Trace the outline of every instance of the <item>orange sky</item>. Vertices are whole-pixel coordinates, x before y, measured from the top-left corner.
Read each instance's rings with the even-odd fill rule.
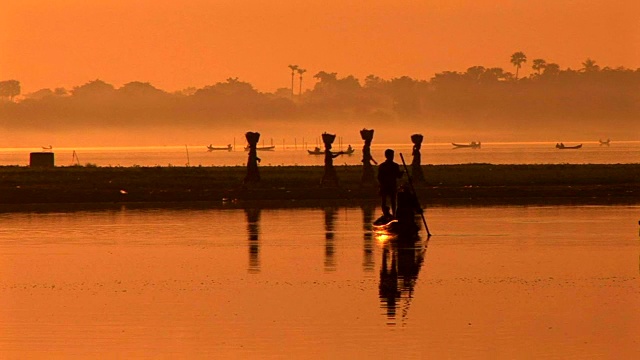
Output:
[[[386,79],[406,75],[420,79],[430,79],[434,73],[446,70],[462,71],[473,65],[496,66],[512,70],[509,59],[514,51],[523,51],[530,59],[521,73],[529,73],[532,58],[540,58],[576,69],[589,56],[602,66],[640,68],[640,3],[636,0],[469,0],[430,0],[414,1],[392,0],[195,0],[187,1],[165,0],[22,0],[3,2],[0,13],[0,80],[15,79],[21,81],[23,94],[47,87],[73,87],[98,78],[117,86],[132,81],[147,81],[164,90],[172,91],[191,86],[199,87],[236,77],[253,84],[262,92],[290,86],[289,64],[297,64],[308,70],[305,88],[313,85],[312,75],[322,70],[361,78],[373,73]]]

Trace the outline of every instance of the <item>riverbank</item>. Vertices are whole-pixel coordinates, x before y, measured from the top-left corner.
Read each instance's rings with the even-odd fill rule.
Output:
[[[320,181],[324,171],[322,166],[270,166],[260,167],[261,182],[245,186],[242,181],[246,173],[246,167],[74,167],[36,168],[11,166],[0,168],[0,204],[139,203],[175,203],[186,202],[237,203],[283,201],[297,201],[301,203],[374,201],[378,198],[376,185],[360,186],[361,166],[336,166],[340,183],[338,187],[320,187]],[[615,203],[640,203],[640,164],[528,165],[463,164],[459,165],[424,165],[423,169],[427,182],[414,184],[423,204],[493,204],[562,203],[600,204]]]

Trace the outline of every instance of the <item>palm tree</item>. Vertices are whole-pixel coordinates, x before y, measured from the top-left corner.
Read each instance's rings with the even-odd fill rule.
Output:
[[[515,79],[517,82],[518,77],[518,73],[519,69],[523,63],[527,61],[526,56],[523,52],[517,52],[511,55],[511,62],[516,68],[516,75]]]
[[[582,70],[585,72],[595,72],[600,70],[599,64],[598,66],[596,63],[597,62],[589,58],[588,58],[582,63],[583,67],[581,70]]]
[[[554,63],[547,63],[545,66],[543,73],[544,76],[549,76],[554,77],[559,75],[560,71],[560,67],[558,64]]]
[[[543,59],[534,59],[533,62],[532,68],[538,72],[538,75],[540,75],[542,70],[544,69],[546,65],[546,61]]]
[[[299,95],[301,96],[302,91],[302,87],[303,73],[304,73],[308,70],[299,68],[298,67],[297,71],[299,75]]]
[[[291,73],[291,84],[292,82],[291,89],[291,94],[293,98],[294,92],[294,81],[295,73],[298,68],[298,65],[288,65],[292,72]]]

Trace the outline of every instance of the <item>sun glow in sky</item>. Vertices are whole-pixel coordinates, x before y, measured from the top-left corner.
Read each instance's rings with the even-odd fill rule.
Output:
[[[472,66],[500,67],[512,71],[509,58],[515,51],[523,51],[530,61],[521,70],[525,75],[531,71],[531,60],[538,58],[577,70],[588,56],[602,66],[640,68],[640,2],[633,0],[547,0],[533,1],[511,0],[431,0],[417,1],[395,0],[314,0],[302,1],[280,0],[194,0],[190,1],[160,0],[100,0],[96,1],[64,0],[54,1],[23,0],[5,1],[0,12],[0,80],[15,79],[21,82],[24,94],[41,88],[72,87],[99,78],[118,87],[130,81],[148,82],[161,89],[173,91],[191,86],[200,87],[235,77],[252,84],[260,91],[271,91],[291,85],[289,63],[307,69],[305,88],[313,86],[312,76],[320,71],[337,72],[339,77],[353,75],[361,79],[372,74],[388,79],[405,75],[427,80],[440,71],[463,71]]]

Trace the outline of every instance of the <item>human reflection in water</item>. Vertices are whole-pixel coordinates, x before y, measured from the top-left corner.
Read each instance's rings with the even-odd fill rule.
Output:
[[[325,271],[336,271],[335,256],[335,247],[334,242],[335,222],[337,215],[337,209],[332,207],[324,207],[325,221],[325,254],[324,267]]]
[[[363,232],[364,236],[363,251],[363,261],[362,265],[365,272],[370,272],[374,270],[374,260],[373,256],[374,252],[372,224],[374,219],[373,218],[374,216],[375,206],[368,204],[361,205],[363,217]]]
[[[249,254],[249,262],[248,273],[260,273],[259,242],[259,225],[261,210],[256,208],[251,208],[249,209],[244,209],[246,215],[247,221],[248,242]]]
[[[404,320],[407,316],[415,285],[425,256],[428,240],[423,244],[419,236],[408,238],[396,238],[388,240],[384,243],[382,262],[380,272],[379,295],[382,307],[386,309],[387,323],[390,325],[395,325],[398,319],[398,311],[400,311],[400,319]]]

